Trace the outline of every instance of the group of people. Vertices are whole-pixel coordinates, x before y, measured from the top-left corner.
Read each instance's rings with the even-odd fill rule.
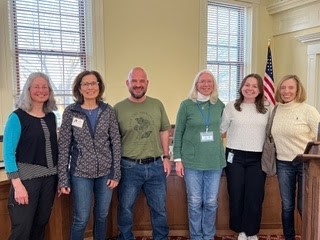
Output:
[[[118,186],[119,207],[118,212],[119,239],[135,239],[132,231],[134,216],[133,209],[138,193],[142,190],[146,196],[151,212],[154,239],[166,239],[169,233],[166,211],[166,177],[170,174],[171,168],[169,150],[169,131],[171,126],[163,105],[159,100],[146,96],[149,81],[146,72],[140,67],[135,67],[129,73],[126,83],[131,96],[112,107],[103,101],[105,86],[101,75],[95,71],[84,71],[77,75],[73,83],[72,91],[75,102],[65,108],[58,136],[55,116],[53,111],[57,109],[52,84],[48,76],[40,72],[31,73],[16,104],[17,109],[9,115],[5,128],[3,145],[5,169],[11,184],[8,207],[11,221],[11,229],[10,240],[43,240],[45,233],[45,228],[48,223],[56,192],[71,195],[73,212],[70,234],[70,240],[79,240],[84,238],[85,229],[89,220],[92,198],[93,200],[93,239],[98,240],[105,240],[107,231],[107,218],[113,190]]]
[[[320,120],[320,115],[316,108],[305,103],[306,93],[300,79],[295,75],[284,76],[277,85],[275,96],[277,103],[275,108],[265,100],[263,88],[263,80],[259,74],[250,74],[245,76],[241,83],[237,99],[224,105],[217,97],[218,84],[211,72],[204,70],[196,76],[188,99],[182,102],[177,115],[174,139],[173,155],[178,176],[184,177],[187,191],[190,239],[195,240],[205,240],[214,239],[219,183],[223,167],[225,169],[229,199],[229,228],[238,233],[238,240],[257,240],[261,221],[266,175],[262,170],[261,163],[262,152],[266,134],[266,127],[271,114],[275,111],[271,132],[275,142],[277,159],[276,164],[282,208],[282,216],[283,232],[286,240],[295,240],[294,214],[296,193],[298,210],[301,216],[302,196],[302,163],[292,162],[296,155],[303,153],[306,146],[309,141],[315,140]],[[222,141],[226,137],[225,157]]]
[[[159,100],[146,95],[149,81],[145,70],[139,66],[130,70],[126,83],[130,96],[112,107],[103,101],[105,85],[101,75],[95,71],[83,71],[74,79],[72,91],[75,102],[65,108],[58,136],[56,121],[53,111],[57,109],[52,84],[48,76],[39,72],[32,73],[28,78],[16,105],[17,109],[9,115],[5,128],[3,145],[5,168],[11,184],[8,207],[11,221],[10,240],[43,240],[55,194],[71,194],[73,213],[69,239],[82,240],[90,215],[91,203],[93,197],[93,236],[95,240],[105,239],[107,230],[107,218],[113,190],[118,189],[118,216],[119,240],[133,240],[134,204],[140,190],[145,194],[150,211],[154,240],[166,240],[169,233],[166,206],[166,178],[171,172],[169,145],[170,123],[163,105]],[[239,97],[225,105],[218,97],[218,85],[211,71],[203,70],[196,75],[188,98],[181,103],[177,114],[173,144],[173,156],[177,175],[184,178],[187,190],[189,231],[191,240],[212,240],[216,234],[215,223],[218,205],[218,195],[221,176],[224,168],[226,173],[230,208],[230,228],[239,234],[238,239],[256,240],[260,227],[266,175],[261,168],[261,158],[267,122],[274,108],[264,99],[262,78],[257,74],[250,74],[243,79],[239,91]],[[306,93],[298,77],[294,75],[287,75],[279,82],[276,92],[277,107],[271,132],[277,147],[277,172],[282,202],[282,218],[284,233],[287,240],[294,239],[294,218],[296,183],[298,181],[298,210],[301,215],[301,199],[302,165],[291,163],[295,156],[303,152],[307,142],[315,139],[320,116],[315,108],[305,103]],[[222,141],[226,136],[226,150]]]

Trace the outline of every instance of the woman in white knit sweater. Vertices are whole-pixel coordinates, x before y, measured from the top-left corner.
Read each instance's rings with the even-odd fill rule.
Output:
[[[277,87],[275,99],[278,103],[271,131],[276,145],[277,157],[277,172],[282,203],[282,220],[284,236],[286,240],[295,239],[294,213],[295,207],[296,184],[298,181],[297,207],[301,217],[302,203],[302,163],[295,164],[292,161],[297,155],[303,153],[308,142],[314,140],[316,136],[320,119],[320,115],[316,108],[305,103],[306,97],[306,93],[304,88],[299,79],[296,75],[287,75],[282,78]]]
[[[260,225],[262,213],[262,205],[264,197],[264,188],[266,176],[261,167],[261,158],[267,123],[272,108],[269,103],[265,102],[263,91],[263,81],[260,75],[256,74],[249,74],[242,81],[239,91],[239,97],[234,101],[229,102],[226,106],[223,113],[221,127],[221,134],[227,133],[226,157],[227,161],[226,173],[229,198],[229,225],[232,230],[239,233],[238,240],[258,240],[257,235],[260,229]]]

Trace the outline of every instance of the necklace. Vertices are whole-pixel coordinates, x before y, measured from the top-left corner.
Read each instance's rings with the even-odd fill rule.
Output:
[[[93,111],[97,109],[99,107],[96,105],[92,106],[88,106],[82,105],[82,107],[87,114],[91,116]]]
[[[96,113],[98,109],[98,107],[90,109],[84,109],[84,110],[87,114],[88,115],[90,116],[96,114]]]

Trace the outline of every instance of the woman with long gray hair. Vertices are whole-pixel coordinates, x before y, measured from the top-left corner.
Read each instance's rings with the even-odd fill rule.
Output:
[[[218,204],[218,195],[222,169],[226,166],[223,143],[220,133],[220,126],[222,113],[225,106],[218,97],[218,86],[215,78],[209,70],[202,70],[196,75],[188,98],[181,103],[177,115],[174,138],[173,156],[175,163],[177,176],[184,177],[186,185],[188,200],[188,209],[190,240],[196,240],[201,239],[205,240],[214,239],[216,232],[216,227],[215,223],[216,219]]]
[[[3,150],[5,169],[11,184],[8,207],[11,221],[11,229],[10,240],[39,240],[44,239],[45,232],[45,228],[49,220],[57,186],[57,163],[58,153],[56,127],[56,118],[53,112],[56,108],[52,86],[49,78],[46,74],[39,72],[34,72],[28,78],[16,105],[17,109],[10,114],[5,126],[3,142]]]

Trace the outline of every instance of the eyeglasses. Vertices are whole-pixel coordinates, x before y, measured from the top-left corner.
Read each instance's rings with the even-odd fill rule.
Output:
[[[97,87],[99,84],[99,82],[86,82],[84,83],[80,83],[81,86],[85,88],[89,88],[89,86],[93,87]]]
[[[213,81],[211,80],[199,80],[197,83],[202,85],[207,84],[208,85],[212,85],[213,83]]]

